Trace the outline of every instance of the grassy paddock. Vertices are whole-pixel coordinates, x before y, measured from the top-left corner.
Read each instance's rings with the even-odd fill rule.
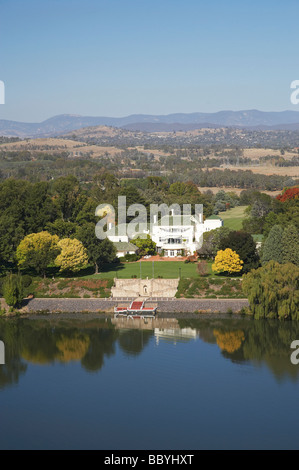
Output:
[[[229,228],[232,230],[241,230],[242,228],[242,222],[246,217],[245,212],[245,208],[246,210],[247,206],[238,206],[236,207],[228,210],[224,212],[220,212],[219,215],[223,220],[223,222],[224,226]]]
[[[132,278],[132,276],[137,276],[137,278],[157,278],[160,276],[164,278],[179,278],[181,272],[181,277],[188,278],[193,278],[198,276],[196,268],[196,264],[190,263],[185,263],[181,261],[157,261],[153,263],[149,261],[142,262],[122,263],[118,265],[108,265],[102,269],[99,274],[88,275],[84,278],[105,278],[107,279],[116,277],[119,278]]]

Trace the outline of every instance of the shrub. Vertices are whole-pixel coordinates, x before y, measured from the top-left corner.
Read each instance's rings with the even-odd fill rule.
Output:
[[[4,281],[3,288],[3,295],[8,306],[13,307],[14,307],[20,303],[23,298],[23,288],[22,277],[19,275],[14,274],[10,273],[5,279]]]
[[[197,271],[199,275],[203,276],[207,276],[208,274],[208,265],[206,261],[205,260],[201,260],[203,261],[198,262],[197,267]]]
[[[32,280],[31,276],[27,275],[23,275],[22,278],[23,286],[24,288],[28,288],[32,284]]]
[[[139,260],[140,258],[140,256],[136,254],[126,254],[124,258],[125,260],[126,261],[131,262],[135,262]]]

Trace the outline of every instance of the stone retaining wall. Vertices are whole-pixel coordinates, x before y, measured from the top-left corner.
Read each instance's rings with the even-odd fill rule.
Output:
[[[80,298],[72,299],[62,298],[64,299],[52,298],[35,298],[28,301],[24,307],[24,309],[30,312],[46,311],[53,312],[103,312],[112,313],[115,307],[120,303],[124,305],[130,303],[123,301],[122,302],[112,299],[84,299]],[[192,313],[196,311],[215,312],[225,313],[229,310],[236,312],[240,311],[242,307],[249,307],[248,299],[172,299],[170,300],[158,300],[154,302],[157,306],[157,314],[162,313]]]

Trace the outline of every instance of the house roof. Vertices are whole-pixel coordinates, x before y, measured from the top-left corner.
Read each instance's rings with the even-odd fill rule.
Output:
[[[129,242],[114,242],[114,244],[118,252],[127,251],[132,251],[136,252],[138,250],[137,246]]]

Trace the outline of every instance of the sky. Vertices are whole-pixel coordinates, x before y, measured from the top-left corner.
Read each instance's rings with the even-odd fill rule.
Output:
[[[254,109],[265,111],[299,110],[299,106],[290,103],[291,81],[299,80],[298,29],[299,0],[204,0],[0,0],[0,79],[5,85],[5,104],[0,104],[0,118],[28,122],[40,122],[57,114],[76,114],[88,116],[126,116],[132,114],[162,114]]]

